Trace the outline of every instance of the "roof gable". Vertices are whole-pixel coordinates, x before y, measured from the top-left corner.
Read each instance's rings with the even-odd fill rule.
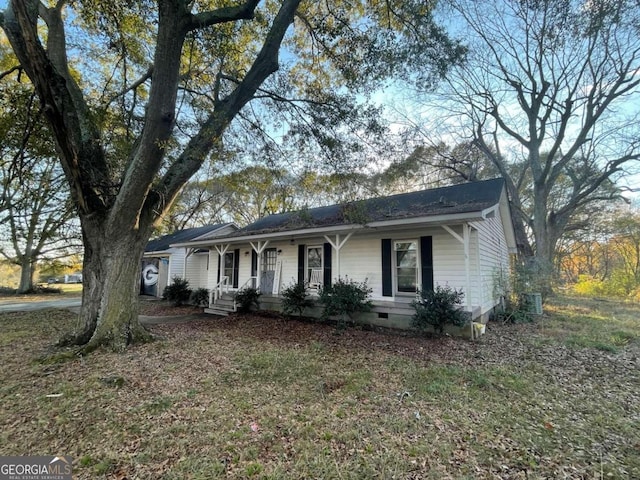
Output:
[[[165,235],[153,240],[149,241],[145,249],[145,252],[159,252],[168,250],[173,243],[187,242],[198,238],[198,237],[211,235],[213,232],[229,225],[227,222],[223,224],[217,224],[180,230],[171,234]]]

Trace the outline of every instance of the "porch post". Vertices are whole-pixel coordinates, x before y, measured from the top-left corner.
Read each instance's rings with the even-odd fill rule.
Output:
[[[256,289],[260,290],[261,273],[262,263],[262,255],[265,249],[269,245],[269,240],[263,242],[258,240],[257,245],[252,242],[250,244],[253,250],[257,253],[256,284]]]
[[[185,279],[186,279],[187,262],[189,255],[188,253],[189,249],[188,247],[185,247],[185,253],[183,265],[183,271],[182,278]]]
[[[340,234],[336,234],[335,238],[335,242],[325,234],[324,237],[336,252],[336,273],[337,278],[340,278],[340,250],[346,243],[350,238],[354,232],[350,232],[344,239],[340,240]]]
[[[450,227],[447,225],[441,225],[447,231],[455,238],[463,244],[464,251],[465,273],[466,280],[465,293],[466,307],[469,312],[472,313],[472,306],[470,294],[471,292],[470,258],[470,231],[471,227],[467,222],[462,225],[463,229],[463,236],[461,237]],[[471,339],[474,339],[473,322],[470,322],[471,334]]]
[[[188,259],[191,255],[195,253],[196,249],[195,248],[191,248],[185,247],[185,256],[183,266],[183,273],[182,278],[186,280],[187,274],[187,263]]]

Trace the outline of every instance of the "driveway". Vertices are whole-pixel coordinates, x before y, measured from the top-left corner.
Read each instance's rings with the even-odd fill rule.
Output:
[[[32,311],[50,308],[69,309],[79,308],[81,305],[81,298],[79,297],[74,298],[39,301],[33,301],[25,302],[15,301],[4,302],[0,303],[0,312]]]
[[[75,298],[25,302],[14,302],[12,301],[0,303],[0,313],[8,312],[27,311],[33,311],[50,308],[65,309],[71,310],[75,313],[79,313],[81,305],[81,297]],[[191,314],[172,316],[150,316],[140,315],[139,319],[142,324],[147,325],[175,323],[185,323],[196,320],[202,320],[215,318],[217,316],[201,313],[197,314]]]

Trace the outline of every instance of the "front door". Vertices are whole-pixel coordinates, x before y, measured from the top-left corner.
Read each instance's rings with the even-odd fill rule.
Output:
[[[276,248],[266,248],[262,254],[262,263],[260,283],[260,292],[269,294],[273,292],[273,288],[277,259],[277,252]]]

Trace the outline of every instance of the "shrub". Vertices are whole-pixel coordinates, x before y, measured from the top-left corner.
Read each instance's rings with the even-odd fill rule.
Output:
[[[283,313],[287,315],[297,312],[298,316],[302,316],[303,311],[307,308],[313,307],[314,303],[309,294],[308,285],[306,284],[296,282],[286,288],[281,292]]]
[[[422,331],[428,330],[431,326],[437,333],[443,333],[445,325],[463,326],[467,320],[465,313],[459,308],[462,303],[464,293],[447,286],[442,287],[438,285],[434,290],[421,290],[419,299],[412,302],[412,305],[416,311],[412,319],[412,323],[415,328]]]
[[[198,306],[208,306],[209,302],[209,290],[205,288],[198,288],[192,292],[189,300],[191,304]]]
[[[368,287],[366,279],[364,282],[357,282],[346,278],[344,279],[339,279],[331,285],[322,287],[319,293],[319,300],[323,307],[322,318],[325,320],[332,316],[339,316],[339,326],[344,326],[347,318],[352,320],[352,314],[359,312],[365,312],[370,311],[372,307],[372,303],[369,298],[373,290]]]
[[[580,275],[577,283],[573,287],[574,292],[579,295],[592,296],[603,295],[605,290],[604,286],[602,281],[591,277],[587,275]]]
[[[257,288],[247,287],[240,290],[236,293],[234,298],[236,302],[238,312],[242,313],[246,313],[250,312],[253,307],[259,308],[259,298],[261,294]]]
[[[192,291],[189,287],[189,283],[188,280],[178,277],[174,277],[172,284],[165,287],[163,294],[163,298],[172,302],[174,306],[180,306],[189,300]]]

